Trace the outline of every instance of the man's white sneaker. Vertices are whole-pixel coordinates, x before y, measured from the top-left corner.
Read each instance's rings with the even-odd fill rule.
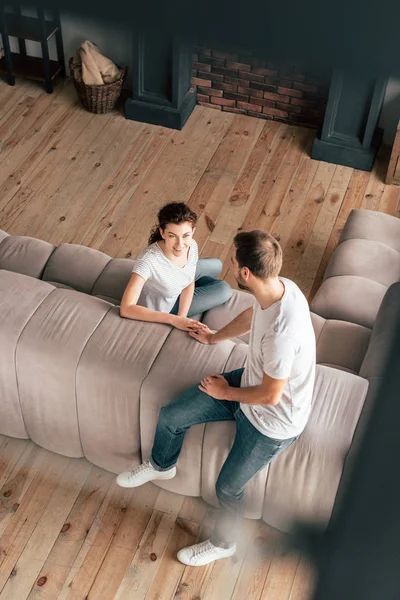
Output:
[[[227,549],[215,546],[210,540],[206,540],[206,541],[181,549],[177,555],[178,560],[182,563],[189,566],[203,566],[216,560],[231,557],[236,551],[236,545],[233,546]]]
[[[171,469],[164,471],[159,471],[154,468],[148,460],[131,471],[121,473],[117,478],[116,481],[119,486],[126,488],[131,488],[138,487],[150,481],[159,480],[165,480],[172,479],[176,474],[176,467],[172,467]]]

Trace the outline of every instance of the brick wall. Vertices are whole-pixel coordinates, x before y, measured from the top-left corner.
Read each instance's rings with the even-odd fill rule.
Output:
[[[280,66],[269,61],[246,55],[224,52],[203,47],[196,47],[193,54],[192,81],[197,91],[197,103],[211,108],[299,125],[315,128],[320,128],[324,117],[328,92],[327,78],[308,74],[295,67]]]

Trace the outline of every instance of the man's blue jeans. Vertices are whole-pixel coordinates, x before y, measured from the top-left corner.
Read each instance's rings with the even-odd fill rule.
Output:
[[[238,526],[244,511],[244,496],[246,484],[280,452],[297,439],[276,440],[262,434],[254,427],[241,410],[238,402],[217,400],[200,391],[196,385],[162,408],[159,416],[151,458],[151,464],[158,470],[168,470],[176,464],[183,444],[185,433],[191,426],[202,423],[220,421],[236,421],[236,437],[232,448],[220,472],[216,485],[216,491],[220,507],[214,531],[211,540],[216,546],[228,547],[235,542]],[[231,387],[239,387],[244,368],[223,374]]]

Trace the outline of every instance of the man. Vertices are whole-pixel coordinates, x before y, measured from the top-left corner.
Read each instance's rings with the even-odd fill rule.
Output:
[[[200,566],[235,554],[237,528],[244,511],[244,493],[246,484],[280,452],[292,444],[303,430],[309,417],[315,372],[315,339],[308,304],[300,289],[290,280],[279,277],[282,261],[282,251],[277,241],[268,233],[254,231],[239,233],[234,239],[235,251],[232,260],[233,270],[239,287],[252,293],[257,301],[254,308],[249,308],[218,332],[214,333],[206,327],[189,334],[201,343],[212,344],[250,332],[249,352],[246,368],[221,375],[215,374],[205,378],[199,386],[195,386],[161,409],[150,460],[132,471],[120,474],[116,480],[122,487],[136,487],[152,480],[173,478],[176,473],[176,465],[187,429],[196,424],[212,421],[236,420],[236,437],[232,448],[220,472],[216,485],[216,491],[220,506],[213,534],[210,539],[179,551],[178,558],[185,565]]]

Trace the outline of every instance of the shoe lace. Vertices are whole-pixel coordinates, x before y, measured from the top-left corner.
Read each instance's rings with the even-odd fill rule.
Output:
[[[207,540],[203,542],[198,544],[193,547],[193,558],[195,558],[199,559],[214,549],[214,547],[210,540]]]
[[[134,469],[131,473],[131,477],[133,477],[142,473],[146,471],[150,468],[150,462],[148,461],[146,461]]]

